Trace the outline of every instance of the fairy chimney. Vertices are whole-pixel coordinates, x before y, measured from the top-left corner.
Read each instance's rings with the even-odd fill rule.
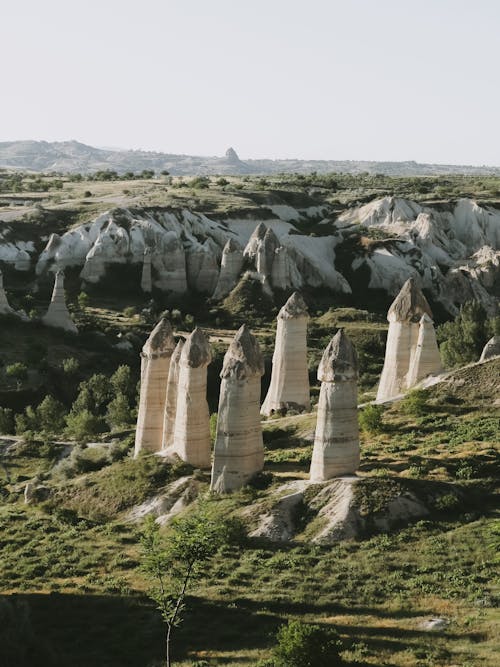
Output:
[[[343,330],[339,330],[332,339],[323,354],[318,370],[318,378],[321,382],[321,386],[318,406],[317,421],[310,472],[310,481],[321,482],[342,475],[354,474],[359,465],[360,457],[358,416],[357,411],[357,389],[358,363],[356,351]]]
[[[171,447],[173,443],[177,403],[180,358],[185,341],[181,338],[178,342],[176,347],[171,357],[166,388],[166,395],[164,416],[163,433],[162,449],[165,450]]]
[[[163,429],[166,395],[166,389],[171,359],[175,346],[175,341],[170,323],[163,317],[152,331],[141,352],[141,382],[135,444],[135,457],[142,451],[155,452],[161,450],[163,438]]]
[[[229,239],[225,244],[222,255],[220,272],[217,284],[213,296],[214,299],[221,299],[229,294],[236,284],[242,269],[244,260],[243,257],[243,251],[239,243],[233,239]]]
[[[49,326],[62,329],[76,334],[78,331],[76,326],[72,320],[66,305],[64,286],[64,274],[61,270],[56,272],[54,286],[51,301],[47,313],[42,317],[42,322]]]
[[[258,343],[247,327],[243,325],[237,333],[224,357],[223,369],[220,376],[222,380],[220,391],[216,437],[212,470],[211,489],[218,493],[231,492],[244,486],[253,475],[262,470],[264,461],[264,452],[259,410],[260,400],[260,380],[264,370],[263,362]]]
[[[407,379],[407,388],[412,387],[426,377],[432,375],[436,375],[442,372],[443,368],[432,319],[426,313],[420,318],[418,336],[416,346],[412,356]]]
[[[201,329],[196,328],[187,339],[183,347],[179,362],[179,375],[176,411],[172,449],[182,460],[198,468],[209,468],[211,463],[211,449],[209,419],[209,410],[206,397],[207,385],[207,368],[211,360],[211,352],[208,338]]]
[[[298,292],[294,292],[278,314],[275,347],[273,357],[271,382],[265,399],[261,409],[261,414],[268,416],[277,411],[291,409],[306,411],[310,409],[310,394],[307,355],[307,326],[308,318],[307,307],[302,297]]]

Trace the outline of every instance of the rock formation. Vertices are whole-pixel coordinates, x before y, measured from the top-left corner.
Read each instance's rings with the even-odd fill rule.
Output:
[[[174,231],[169,231],[164,234],[159,243],[155,248],[152,254],[152,265],[156,271],[157,278],[153,284],[161,290],[168,291],[177,294],[183,294],[187,292],[186,258],[184,248],[180,239]]]
[[[273,356],[272,373],[269,389],[261,409],[262,414],[268,416],[274,412],[293,408],[302,411],[310,409],[310,401],[309,380],[307,358],[307,324],[308,318],[307,307],[299,292],[294,292],[278,314],[275,347]]]
[[[497,356],[500,356],[500,335],[496,335],[489,340],[484,347],[479,361],[482,362]]]
[[[443,368],[432,319],[425,313],[420,319],[418,336],[416,346],[412,356],[407,379],[407,388],[412,387],[429,375],[435,375],[442,372]]]
[[[141,287],[142,291],[147,293],[151,293],[152,289],[152,284],[151,265],[152,261],[151,256],[151,250],[146,247],[144,251],[143,260],[143,264],[141,278]]]
[[[175,341],[170,323],[166,319],[162,319],[152,331],[141,352],[141,384],[135,443],[135,457],[142,451],[156,452],[162,448],[164,418],[166,395],[166,389],[171,359],[175,346]]]
[[[56,272],[54,286],[51,301],[47,313],[43,316],[42,321],[46,325],[66,330],[73,333],[77,333],[78,329],[72,320],[66,305],[64,286],[64,274],[61,270]]]
[[[354,474],[359,465],[360,458],[358,416],[357,411],[357,387],[358,363],[355,349],[343,330],[339,330],[332,339],[323,354],[318,370],[318,378],[321,382],[315,437],[310,472],[311,481],[320,482],[342,475]]]
[[[225,245],[222,254],[220,273],[216,287],[214,292],[212,298],[219,299],[226,297],[235,286],[243,266],[243,251],[239,243],[233,239],[229,239]]]
[[[0,314],[15,314],[15,311],[11,307],[9,303],[4,289],[3,282],[3,275],[0,270]]]
[[[426,299],[412,277],[406,281],[389,309],[387,317],[389,325],[384,365],[382,372],[377,395],[377,401],[387,400],[404,392],[408,387],[408,377],[413,358],[416,350],[420,327],[419,323],[423,315],[427,315],[432,323],[432,313]],[[424,332],[428,344],[432,348],[432,341],[428,329],[428,323],[426,323]]]
[[[211,467],[211,450],[209,420],[209,410],[206,397],[207,381],[207,367],[211,360],[211,352],[208,338],[201,329],[196,328],[186,340],[179,360],[179,376],[176,413],[172,450],[184,461],[196,467],[203,468]]]
[[[174,438],[174,433],[177,403],[180,358],[184,344],[184,339],[180,338],[171,358],[166,388],[166,394],[164,415],[163,432],[162,449],[165,450],[172,446]]]
[[[259,411],[260,399],[260,380],[264,370],[263,360],[256,339],[244,324],[237,333],[224,357],[223,368],[220,376],[222,380],[220,391],[216,437],[212,470],[211,489],[218,493],[230,492],[241,488],[256,473],[263,469],[264,453]]]

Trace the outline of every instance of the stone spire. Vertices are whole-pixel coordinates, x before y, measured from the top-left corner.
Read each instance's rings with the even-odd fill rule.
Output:
[[[71,318],[66,305],[64,286],[64,274],[61,270],[56,272],[54,286],[51,301],[47,313],[43,316],[42,321],[46,325],[62,329],[74,333],[78,332],[77,328]]]
[[[500,355],[500,335],[496,335],[489,340],[484,347],[479,361],[483,362]]]
[[[442,372],[443,368],[432,319],[425,313],[420,320],[418,337],[416,347],[412,356],[407,379],[407,388],[412,387],[429,375],[436,375]]]
[[[239,243],[235,240],[231,238],[225,244],[222,255],[220,272],[217,284],[213,296],[214,299],[221,299],[228,295],[236,284],[243,266],[243,251]]]
[[[201,329],[196,328],[187,339],[182,350],[179,362],[179,375],[176,412],[172,450],[184,461],[196,467],[203,468],[211,467],[211,449],[209,419],[209,410],[206,397],[207,383],[207,367],[211,360],[211,352],[208,338]]]
[[[298,292],[294,292],[280,311],[278,315],[275,348],[273,356],[271,381],[268,392],[261,409],[261,414],[268,416],[274,412],[291,408],[302,411],[310,409],[310,403],[309,380],[307,358],[307,326],[308,318],[307,307],[302,297]]]
[[[356,352],[351,342],[343,331],[339,329],[325,350],[318,369],[318,378],[321,382],[316,429],[310,473],[311,482],[319,482],[343,475],[354,474],[359,465],[360,458],[358,416],[357,411],[357,388],[358,362]]]
[[[0,270],[0,314],[15,314],[15,311],[11,307],[8,301],[4,288],[3,281],[3,275]]]
[[[140,395],[135,442],[135,457],[142,451],[157,452],[162,448],[163,428],[166,394],[166,388],[169,372],[171,357],[175,347],[175,341],[169,320],[162,318],[153,330],[142,349],[141,358],[141,378]]]
[[[256,227],[253,232],[244,250],[244,257],[251,259],[255,259],[259,248],[263,240],[267,230],[268,229],[264,223],[260,222]]]
[[[419,323],[423,315],[427,315],[432,322],[432,313],[427,301],[413,278],[409,278],[405,283],[389,309],[387,317],[389,324],[384,365],[382,372],[377,395],[377,401],[385,401],[402,393],[408,388],[408,377],[410,368],[416,349],[420,327]]]
[[[243,325],[237,333],[224,357],[223,369],[220,376],[222,380],[220,392],[216,437],[212,470],[211,489],[219,494],[239,489],[256,473],[263,469],[264,453],[259,411],[260,397],[260,380],[264,370],[263,362],[258,343],[247,327]]]
[[[142,291],[147,293],[151,293],[152,289],[151,264],[152,264],[151,251],[147,246],[144,251],[143,258],[143,263],[141,279],[141,287]]]
[[[172,446],[174,438],[174,431],[176,414],[180,359],[184,345],[184,339],[180,338],[171,358],[166,389],[166,395],[164,415],[162,449],[165,450]]]

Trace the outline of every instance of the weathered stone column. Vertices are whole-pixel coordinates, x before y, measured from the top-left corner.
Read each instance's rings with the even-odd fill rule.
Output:
[[[323,354],[318,370],[318,379],[322,382],[319,396],[316,430],[310,472],[310,481],[319,482],[343,475],[354,474],[359,465],[360,458],[357,404],[357,388],[358,366],[357,354],[351,342],[343,331],[339,330],[332,339]]]
[[[172,446],[174,438],[174,433],[177,403],[177,399],[179,376],[179,369],[180,359],[185,340],[181,338],[178,342],[176,347],[171,357],[166,388],[166,395],[164,416],[162,450],[165,450]]]
[[[15,311],[11,307],[8,301],[4,288],[3,281],[3,275],[0,270],[0,314],[15,314]]]
[[[244,324],[237,333],[225,355],[221,375],[222,381],[220,391],[216,438],[212,471],[211,489],[218,493],[230,492],[241,488],[256,473],[262,470],[264,462],[264,452],[259,410],[260,400],[260,379],[264,371],[263,360],[256,339]]]
[[[72,320],[66,305],[64,286],[64,273],[61,271],[57,271],[51,300],[47,313],[43,316],[42,321],[46,325],[66,330],[73,333],[77,333],[78,329]]]
[[[278,314],[275,347],[273,358],[271,382],[265,399],[261,409],[261,414],[268,416],[276,411],[293,408],[302,411],[310,409],[310,394],[307,358],[307,326],[308,318],[307,307],[299,292],[294,292]]]
[[[217,284],[213,296],[214,300],[223,298],[229,294],[236,284],[243,266],[243,251],[239,243],[233,239],[229,239],[224,247],[222,255],[220,272]]]
[[[441,359],[433,323],[432,319],[425,313],[420,320],[418,337],[416,347],[412,357],[407,379],[407,388],[411,388],[424,378],[430,375],[437,375],[443,371]]]
[[[162,319],[152,331],[142,350],[141,357],[141,378],[140,395],[135,444],[135,457],[142,451],[157,452],[162,448],[163,428],[166,394],[166,389],[171,357],[175,347],[175,341],[170,323],[166,319]]]
[[[179,360],[179,376],[177,396],[176,416],[172,449],[184,461],[196,467],[207,468],[211,466],[211,449],[209,419],[209,410],[206,397],[207,383],[207,367],[211,360],[211,352],[208,338],[201,329],[196,328],[186,340]]]
[[[408,375],[417,344],[419,332],[419,321],[425,313],[432,321],[432,313],[427,301],[412,277],[405,282],[389,310],[387,317],[389,325],[384,365],[381,376],[377,396],[377,401],[384,401],[403,393],[408,386]]]
[[[142,291],[147,293],[151,293],[152,289],[152,285],[151,264],[152,264],[151,251],[147,246],[144,251],[143,258],[143,264],[141,278],[141,287]]]
[[[486,361],[500,355],[500,335],[495,335],[486,343],[484,347],[479,361],[482,362]]]

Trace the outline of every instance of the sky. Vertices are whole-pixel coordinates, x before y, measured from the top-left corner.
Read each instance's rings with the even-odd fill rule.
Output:
[[[0,141],[31,139],[54,141],[77,140],[94,146],[128,148],[197,155],[221,155],[232,145],[241,158],[345,159],[500,165],[500,50],[500,2],[496,0],[91,0],[82,3],[68,0],[3,0],[0,6],[1,36]]]

